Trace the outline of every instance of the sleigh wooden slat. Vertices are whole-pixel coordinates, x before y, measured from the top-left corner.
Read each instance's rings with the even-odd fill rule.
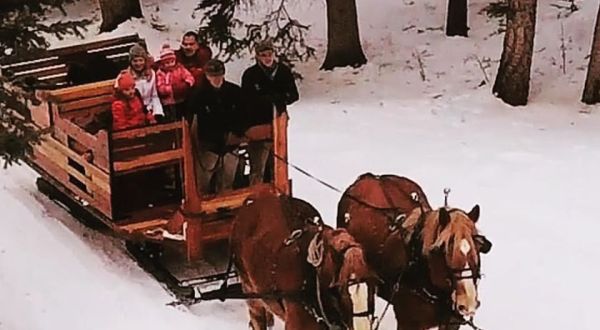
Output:
[[[232,210],[240,207],[249,196],[262,192],[274,192],[273,187],[269,184],[264,183],[262,184],[258,184],[250,188],[240,189],[219,195],[207,200],[202,201],[202,208],[205,213],[215,213],[221,210]]]
[[[59,107],[61,113],[80,110],[97,106],[104,106],[108,112],[110,110],[110,106],[114,98],[112,94],[105,94],[97,96],[89,97],[69,102],[63,102]]]
[[[113,166],[116,173],[125,172],[145,168],[159,164],[170,162],[174,162],[180,160],[183,156],[183,152],[179,149],[175,150],[167,151],[159,153],[143,156],[131,161],[114,162]]]
[[[135,138],[139,138],[144,137],[150,134],[155,134],[166,131],[170,131],[181,128],[181,122],[174,122],[158,125],[154,125],[142,127],[126,130],[121,131],[113,132],[112,137],[113,140],[126,139]]]
[[[79,154],[90,153],[93,158],[92,162],[97,166],[107,173],[110,173],[109,142],[108,132],[105,130],[101,130],[95,134],[90,133],[67,118],[64,118],[58,110],[59,105],[53,105],[52,110],[54,122],[54,136],[63,146]],[[77,144],[78,148],[73,147]]]
[[[111,195],[110,180],[108,175],[99,169],[88,163],[81,157],[75,153],[66,149],[57,141],[50,137],[46,137],[45,142],[34,147],[33,161],[35,162],[53,177],[70,190],[77,196],[89,204],[108,217],[112,216],[110,197]]]
[[[56,103],[64,103],[85,98],[89,98],[104,95],[109,95],[113,93],[114,87],[114,81],[103,81],[93,83],[70,87],[60,89],[49,92],[46,98],[48,101]]]
[[[44,80],[46,78],[51,79],[49,78],[56,77],[66,75],[67,71],[67,65],[59,63],[56,65],[40,67],[31,70],[25,71],[14,72],[14,76],[15,78],[27,76],[28,77],[32,77]]]

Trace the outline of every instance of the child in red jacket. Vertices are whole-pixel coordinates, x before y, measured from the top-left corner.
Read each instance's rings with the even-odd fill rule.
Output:
[[[159,66],[157,73],[157,90],[165,111],[167,118],[172,119],[181,119],[183,115],[183,104],[191,87],[194,85],[194,77],[184,66],[177,62],[174,51],[166,43],[161,50]]]
[[[135,88],[135,81],[132,75],[127,71],[122,71],[116,79],[115,90],[115,98],[111,107],[112,113],[113,131],[122,130],[133,127],[142,126],[146,124],[147,122],[154,123],[155,121],[152,114],[148,113],[148,115],[145,114],[143,102],[140,95]]]

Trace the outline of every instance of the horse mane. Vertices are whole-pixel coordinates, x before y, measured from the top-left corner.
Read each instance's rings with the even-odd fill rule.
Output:
[[[456,249],[459,245],[461,239],[468,239],[473,247],[472,236],[477,234],[477,230],[474,223],[465,212],[459,209],[447,209],[450,216],[450,221],[445,227],[440,230],[439,217],[439,209],[427,213],[424,219],[423,228],[421,233],[423,245],[422,250],[423,255],[428,255],[433,250],[443,246],[445,249],[444,253],[455,253]],[[455,251],[449,251],[452,247]]]
[[[345,283],[340,283],[346,285],[348,280],[352,280],[351,275],[354,274],[354,279],[360,280],[368,278],[371,276],[362,247],[357,242],[345,229],[334,229],[331,233],[329,243],[333,249],[339,253],[344,253],[343,262],[339,271],[338,277],[338,281]]]

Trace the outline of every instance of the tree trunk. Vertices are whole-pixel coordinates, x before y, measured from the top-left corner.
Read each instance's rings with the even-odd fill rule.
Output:
[[[328,40],[328,44],[326,57],[321,69],[330,70],[336,67],[344,67],[346,66],[359,67],[367,62],[360,43],[356,4],[355,0],[326,0],[327,6]]]
[[[101,9],[102,19],[102,23],[100,28],[100,32],[107,32],[116,29],[118,25],[133,17],[139,18],[143,17],[140,2],[140,0],[99,0]]]
[[[537,0],[509,0],[509,8],[507,14],[507,29],[505,33],[504,44],[503,50],[498,71],[492,93],[508,104],[513,106],[526,105],[528,100],[530,76],[534,42]]]
[[[446,36],[460,36],[467,37],[469,28],[467,23],[468,17],[468,13],[467,0],[448,0],[448,7],[446,27]]]
[[[593,39],[589,63],[582,99],[582,102],[589,104],[594,104],[600,102],[600,8],[599,10],[597,16]]]

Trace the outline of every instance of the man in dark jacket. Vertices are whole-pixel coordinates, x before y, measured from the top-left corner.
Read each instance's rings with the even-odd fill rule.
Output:
[[[255,50],[257,63],[244,72],[242,78],[242,88],[251,99],[249,115],[249,125],[272,124],[274,113],[287,116],[287,106],[299,100],[299,95],[292,72],[287,66],[276,61],[273,45],[268,39],[257,44]],[[264,181],[266,165],[273,148],[273,141],[251,142],[248,147],[250,162],[250,184],[256,184]]]
[[[188,31],[182,37],[180,49],[175,51],[177,62],[182,64],[194,77],[195,81],[194,86],[200,86],[205,81],[204,76],[204,67],[212,57],[212,52],[209,47],[199,42],[197,33],[193,31]]]
[[[224,79],[225,69],[223,62],[213,59],[208,62],[204,69],[208,83],[195,89],[188,100],[188,118],[195,115],[195,126],[197,126],[198,157],[197,162],[197,180],[200,191],[204,193],[212,193],[211,182],[214,175],[216,182],[216,192],[231,189],[233,184],[239,159],[238,154],[239,145],[227,144],[231,140],[241,141],[246,125],[246,114],[243,107],[242,92],[240,87]]]

